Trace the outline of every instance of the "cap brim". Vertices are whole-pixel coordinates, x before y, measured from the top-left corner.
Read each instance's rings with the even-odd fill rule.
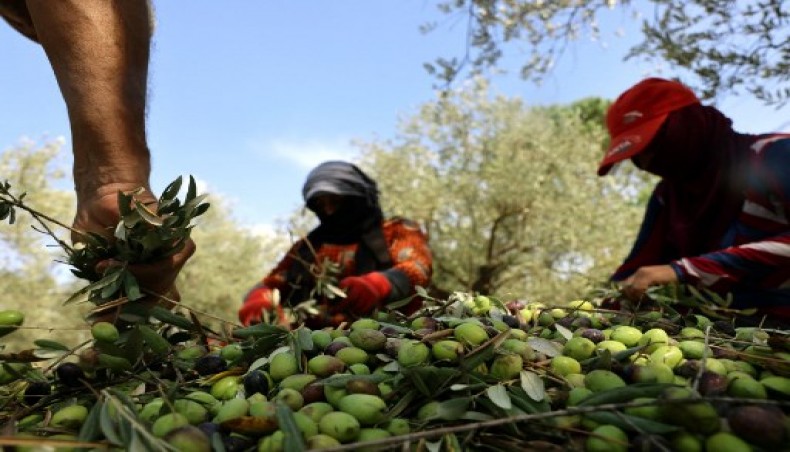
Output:
[[[650,142],[661,127],[669,113],[666,113],[647,120],[635,127],[629,129],[625,132],[612,139],[604,158],[599,165],[597,174],[600,176],[606,175],[616,163],[628,159],[642,152]]]

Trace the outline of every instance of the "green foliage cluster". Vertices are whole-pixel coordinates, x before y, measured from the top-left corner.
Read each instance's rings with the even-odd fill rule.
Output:
[[[601,41],[601,20],[618,10],[641,18],[643,41],[633,47],[626,56],[666,62],[674,75],[684,74],[693,79],[691,83],[704,98],[710,99],[723,92],[742,89],[768,104],[783,105],[790,99],[790,9],[784,0],[753,1],[719,0],[651,0],[647,3],[624,0],[592,1],[446,0],[439,3],[439,9],[450,17],[466,21],[467,46],[463,57],[443,57],[425,65],[428,71],[447,85],[465,71],[475,75],[498,65],[511,44],[516,44],[527,53],[521,68],[521,77],[540,83],[571,44],[583,37]],[[423,25],[424,32],[434,30],[439,24]],[[643,15],[637,12],[651,11]]]

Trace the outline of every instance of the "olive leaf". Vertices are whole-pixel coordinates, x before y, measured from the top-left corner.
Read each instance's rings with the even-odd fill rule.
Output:
[[[97,400],[90,410],[85,420],[80,429],[78,436],[78,441],[86,442],[100,439],[102,434],[102,429],[100,424],[104,402],[100,400]]]
[[[449,421],[452,421],[460,419],[466,414],[468,408],[472,401],[472,397],[462,397],[447,400],[440,402],[437,408],[436,418]]]
[[[38,339],[34,341],[35,345],[41,348],[54,350],[65,351],[69,351],[70,349],[69,347],[59,342],[51,340],[45,339]]]
[[[488,398],[497,406],[505,410],[508,410],[512,408],[512,402],[510,397],[506,389],[503,385],[495,385],[487,388],[485,392]]]
[[[523,370],[520,373],[520,377],[521,387],[532,400],[539,402],[545,399],[546,395],[544,382],[539,375],[534,372]]]
[[[635,383],[627,386],[606,390],[595,393],[581,401],[577,406],[594,406],[606,404],[629,402],[638,397],[656,397],[662,393],[666,388],[675,386],[675,385],[663,383]]]
[[[113,421],[113,417],[111,412],[109,403],[102,403],[100,409],[99,421],[101,430],[102,433],[109,442],[115,445],[122,446],[124,445],[124,441],[121,437]]]
[[[560,333],[566,341],[571,339],[573,336],[573,332],[571,331],[567,328],[559,324],[554,324],[556,331]]]
[[[542,401],[538,402],[533,399],[519,386],[508,386],[508,390],[510,394],[513,405],[517,407],[526,413],[533,414],[548,412],[551,408],[548,397],[544,397]]]
[[[542,338],[533,336],[528,338],[527,342],[534,350],[544,354],[549,357],[553,357],[558,356],[562,354],[562,346],[555,342]]]
[[[662,434],[660,435],[671,433],[679,430],[679,427],[662,423],[644,418],[621,413],[605,412],[594,412],[585,414],[585,417],[600,424],[613,425],[618,427],[623,430],[641,433]]]
[[[279,427],[284,432],[283,451],[286,452],[300,452],[306,449],[302,434],[297,425],[292,412],[290,408],[282,402],[278,402],[276,406],[276,415]]]
[[[167,309],[160,306],[151,307],[150,315],[154,318],[162,322],[187,330],[196,330],[196,327],[190,320],[183,316],[175,314]]]
[[[377,384],[392,379],[392,376],[380,374],[363,374],[359,375],[349,374],[340,374],[336,375],[333,375],[324,379],[319,382],[323,385],[338,388],[344,388],[348,382],[354,380],[362,380],[369,381]]]

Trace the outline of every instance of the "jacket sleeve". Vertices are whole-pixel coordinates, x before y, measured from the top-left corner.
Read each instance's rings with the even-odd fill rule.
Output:
[[[390,222],[385,233],[388,237],[388,246],[393,263],[392,267],[382,272],[392,285],[391,293],[385,302],[392,302],[406,298],[415,292],[415,286],[428,287],[432,274],[432,257],[427,238],[416,223],[407,220],[399,219]]]
[[[719,291],[731,289],[735,286],[770,288],[776,288],[784,284],[790,277],[790,224],[787,219],[790,214],[790,138],[765,147],[760,156],[760,165],[754,179],[760,183],[756,191],[746,198],[743,215],[753,226],[774,232],[759,240],[727,248],[695,257],[682,258],[671,264],[679,273],[681,281],[693,284],[697,284]]]
[[[669,251],[666,242],[667,218],[660,194],[661,190],[660,182],[654,190],[648,202],[643,220],[635,242],[629,254],[624,261],[611,277],[612,281],[621,281],[627,278],[642,266],[666,263],[671,259],[667,255]]]

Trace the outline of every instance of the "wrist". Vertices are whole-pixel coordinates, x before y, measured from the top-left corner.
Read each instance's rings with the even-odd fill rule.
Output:
[[[150,191],[150,176],[151,170],[149,157],[147,154],[138,158],[121,158],[113,163],[89,162],[75,162],[73,172],[75,188],[78,199],[97,198],[115,194],[119,191],[131,191],[141,187]]]

